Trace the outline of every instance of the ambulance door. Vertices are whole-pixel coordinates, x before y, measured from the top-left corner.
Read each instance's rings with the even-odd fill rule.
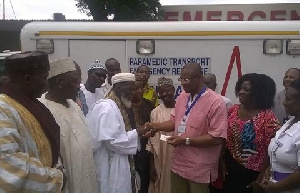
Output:
[[[96,60],[98,60],[104,63],[107,59],[112,58],[116,58],[120,63],[123,70],[122,65],[126,65],[126,58],[125,54],[126,54],[125,50],[126,42],[125,40],[69,40],[69,56],[73,59],[81,66],[82,76],[82,82],[86,82],[85,81],[87,77],[87,71],[91,63],[95,61]]]

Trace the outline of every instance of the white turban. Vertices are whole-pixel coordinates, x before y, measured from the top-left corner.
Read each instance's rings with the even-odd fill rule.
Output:
[[[124,82],[133,81],[134,83],[135,79],[135,75],[131,73],[119,73],[115,75],[112,78],[112,83],[113,85],[117,83]]]
[[[61,74],[72,71],[76,71],[76,67],[74,61],[70,58],[65,58],[61,59],[57,59],[51,62],[50,63],[50,69],[48,79],[56,76],[60,74]]]

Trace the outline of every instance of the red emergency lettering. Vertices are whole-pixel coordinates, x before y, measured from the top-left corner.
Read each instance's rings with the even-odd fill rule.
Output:
[[[210,21],[221,21],[221,18],[213,18],[217,16],[220,17],[222,16],[222,11],[208,11],[207,14],[207,19],[205,20]]]
[[[271,11],[270,21],[271,20],[287,20],[285,19],[286,13],[286,11],[284,10],[275,10]],[[276,17],[278,16],[284,16],[282,17]]]
[[[248,21],[253,21],[255,17],[259,16],[261,19],[266,19],[266,14],[262,11],[255,11],[253,12],[252,12],[248,18]]]
[[[296,10],[292,10],[291,13],[291,20],[300,20],[300,17]]]
[[[165,16],[164,20],[167,21],[178,21],[178,12],[165,12]]]
[[[227,18],[228,21],[242,21],[244,20],[244,16],[243,12],[239,11],[228,11]]]

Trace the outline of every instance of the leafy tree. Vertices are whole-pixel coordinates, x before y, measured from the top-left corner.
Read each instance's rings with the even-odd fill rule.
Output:
[[[113,21],[149,21],[162,20],[163,14],[161,10],[160,11],[161,6],[159,0],[76,0],[77,4],[76,5],[80,11],[85,13],[90,16],[93,16],[94,21],[107,21],[109,16],[113,16]]]

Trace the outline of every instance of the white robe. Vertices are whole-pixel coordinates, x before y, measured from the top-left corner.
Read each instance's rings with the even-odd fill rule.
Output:
[[[123,118],[119,109],[115,102],[109,99],[103,99],[96,102],[96,103],[87,116],[87,120],[93,139],[94,159],[95,157],[96,168],[99,193],[132,193],[131,182],[131,176],[128,155],[132,155],[136,154],[138,146],[138,135],[136,130],[126,132]]]
[[[104,98],[104,96],[101,91],[97,88],[95,89],[95,93],[92,93],[85,88],[84,84],[82,84],[81,83],[80,88],[83,92],[85,96],[86,100],[86,103],[88,107],[88,110],[90,110],[97,101],[103,98]]]
[[[50,110],[54,117],[57,123],[60,127],[61,134],[60,145],[60,150],[67,173],[67,184],[64,193],[97,193],[96,175],[92,149],[91,144],[91,139],[84,116],[79,106],[72,100],[68,100],[70,107],[68,108],[58,103],[45,99],[45,95],[39,100]]]
[[[111,86],[108,82],[108,80],[106,77],[105,84],[104,82],[100,88],[96,88],[96,92],[100,93],[100,95],[104,98],[109,93],[112,88],[112,84]]]

